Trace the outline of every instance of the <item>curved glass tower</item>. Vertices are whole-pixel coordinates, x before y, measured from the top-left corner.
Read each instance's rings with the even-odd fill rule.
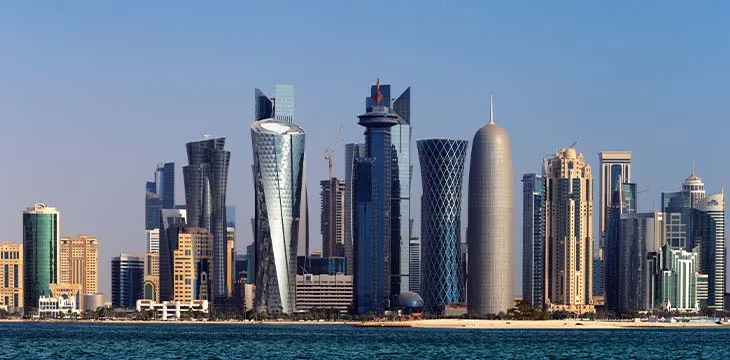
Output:
[[[25,317],[36,314],[38,309],[38,301],[40,296],[52,296],[49,285],[58,283],[59,247],[59,214],[54,207],[47,207],[43,203],[38,203],[23,212],[23,277]]]
[[[295,311],[295,284],[297,247],[300,237],[307,235],[300,233],[300,211],[306,202],[303,182],[305,137],[304,131],[298,126],[282,121],[271,119],[265,119],[254,123],[251,127],[251,133],[254,157],[255,215],[255,240],[256,308],[272,313],[290,313]]]
[[[484,126],[475,134],[471,152],[468,197],[468,226],[467,230],[468,262],[467,306],[470,313],[477,314],[494,314],[507,310],[512,306],[514,274],[514,220],[513,171],[509,137],[503,128],[495,124],[490,110],[490,122]]]
[[[468,141],[463,140],[437,139],[417,140],[417,147],[420,161],[423,192],[421,203],[422,266],[421,293],[425,303],[425,311],[435,314],[439,314],[443,305],[458,303],[460,298],[460,257],[459,250],[461,223],[462,188],[464,167]]]

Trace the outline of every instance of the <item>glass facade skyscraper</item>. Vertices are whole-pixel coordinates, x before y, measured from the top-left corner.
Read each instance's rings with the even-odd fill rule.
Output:
[[[225,150],[225,138],[213,138],[187,143],[188,165],[183,168],[188,226],[207,229],[213,235],[213,261],[212,282],[214,303],[223,301],[228,295],[227,285],[228,263],[226,212],[226,193],[228,172],[230,157],[230,152]]]
[[[48,207],[40,202],[23,212],[23,275],[24,309],[26,317],[37,313],[38,307],[39,296],[51,296],[50,285],[59,282],[59,262],[60,258],[59,247],[59,214],[54,207]]]
[[[115,308],[135,308],[137,299],[143,299],[143,291],[144,263],[143,259],[129,254],[122,253],[120,256],[112,258],[111,266],[112,288],[112,306]]]
[[[295,282],[298,246],[301,238],[306,238],[306,227],[300,226],[302,207],[306,207],[306,197],[304,181],[305,135],[301,128],[288,122],[270,119],[255,122],[251,127],[251,132],[254,160],[255,211],[254,240],[255,247],[256,307],[271,313],[291,313],[296,311],[295,292]]]
[[[283,84],[274,84],[274,97],[268,98],[261,89],[255,89],[255,120],[257,121],[271,118],[291,124],[295,122],[294,114],[295,110],[295,91],[293,85]]]
[[[523,299],[529,302],[533,306],[540,308],[543,304],[545,253],[545,217],[544,184],[543,177],[533,173],[523,175],[522,179],[523,189],[523,286],[522,293]]]
[[[461,212],[463,175],[468,142],[463,140],[439,139],[417,140],[417,148],[419,154],[423,192],[421,204],[422,270],[421,292],[426,311],[433,314],[440,314],[443,306],[458,303],[460,298],[460,262],[459,245],[461,241]]]
[[[697,200],[691,212],[691,238],[694,242],[695,247],[699,246],[701,250],[700,272],[708,275],[708,307],[716,311],[722,311],[724,307],[725,279],[726,271],[725,227],[724,193],[710,195]]]
[[[174,162],[159,163],[156,168],[154,181],[150,181],[146,182],[146,223],[145,230],[152,230],[160,227],[159,221],[159,213],[160,209],[171,209],[175,207],[175,198],[174,191],[175,185]]]
[[[353,257],[353,237],[356,230],[354,226],[354,212],[356,207],[354,186],[355,178],[355,169],[356,163],[355,159],[366,156],[366,148],[365,144],[353,143],[345,145],[345,213],[344,221],[346,272],[347,275],[352,275],[354,262]]]
[[[159,256],[158,260],[159,266],[159,295],[160,301],[172,301],[174,294],[174,253],[178,248],[178,235],[183,232],[186,225],[186,209],[164,209],[160,211],[159,250]]]

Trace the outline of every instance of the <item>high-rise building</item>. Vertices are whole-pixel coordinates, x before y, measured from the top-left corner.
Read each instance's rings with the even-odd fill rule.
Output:
[[[0,245],[0,307],[4,307],[9,310],[16,310],[23,307],[23,248],[22,244],[3,242]]]
[[[321,193],[321,228],[323,251],[323,257],[345,257],[345,226],[344,222],[345,212],[345,181],[341,179],[334,178],[320,181]],[[336,186],[330,186],[333,182]]]
[[[184,209],[164,209],[161,211],[159,247],[159,287],[158,292],[160,301],[172,301],[174,292],[174,253],[178,248],[178,242],[179,234],[184,231],[186,224],[186,215],[187,211]]]
[[[593,180],[590,166],[585,160],[573,147],[561,150],[548,160],[544,170],[546,209],[546,236],[545,301],[554,310],[561,310],[579,313],[593,311],[592,298],[593,221]]]
[[[606,233],[605,229],[607,224],[610,211],[612,207],[612,197],[618,183],[631,183],[631,157],[632,153],[629,151],[603,151],[599,153],[600,166],[600,212],[599,217],[600,247],[602,249],[605,243]]]
[[[522,179],[523,189],[523,260],[522,293],[523,299],[538,308],[544,304],[543,294],[544,290],[544,269],[545,263],[544,259],[545,251],[545,193],[543,177],[533,173],[523,175]]]
[[[157,302],[159,302],[160,295],[159,290],[159,272],[160,268],[159,263],[159,253],[148,252],[145,257],[145,268],[143,288],[143,298]]]
[[[212,237],[206,229],[200,228],[186,228],[183,232],[179,233],[177,249],[173,253],[174,270],[173,291],[173,301],[188,302],[194,300],[209,300],[211,296],[211,281],[210,274],[212,251]]]
[[[213,305],[224,303],[228,295],[227,284],[228,265],[227,258],[226,193],[228,172],[230,157],[230,152],[225,150],[225,138],[207,139],[186,144],[188,159],[188,165],[183,168],[187,214],[187,226],[207,229],[213,237],[212,282]]]
[[[41,203],[37,203],[33,207],[29,207],[23,214],[23,275],[24,313],[26,317],[36,314],[38,310],[38,301],[41,296],[52,296],[49,286],[58,282],[59,262],[59,214],[55,208],[47,206]]]
[[[112,306],[115,308],[135,308],[137,299],[143,299],[143,285],[144,263],[143,259],[126,253],[121,253],[120,256],[112,258],[111,266],[112,288]]]
[[[175,198],[174,191],[175,185],[174,162],[159,163],[156,168],[154,176],[154,181],[150,181],[146,182],[146,230],[151,230],[159,227],[159,213],[160,209],[171,209],[175,207]]]
[[[254,158],[255,216],[255,256],[256,292],[255,299],[258,309],[273,312],[292,313],[295,309],[295,291],[296,259],[301,241],[307,237],[306,227],[300,226],[302,207],[306,207],[306,188],[304,184],[305,138],[304,131],[296,125],[273,119],[256,121],[251,127],[251,133]]]
[[[226,279],[227,283],[228,297],[231,297],[233,294],[233,290],[235,279],[235,227],[227,227],[227,255],[226,259],[227,263],[226,267],[227,271]]]
[[[472,147],[470,164],[468,196],[468,226],[467,230],[468,256],[468,296],[467,300],[468,312],[476,314],[495,314],[513,307],[514,259],[514,222],[513,171],[509,137],[504,129],[494,123],[492,106],[490,102],[490,121],[475,134]]]
[[[708,308],[717,311],[724,311],[724,302],[726,267],[725,229],[724,224],[725,218],[724,193],[715,194],[697,199],[691,212],[691,226],[692,232],[691,237],[695,246],[701,248],[700,272],[708,275]]]
[[[649,289],[649,304],[648,308],[675,311],[699,311],[707,302],[707,274],[700,273],[700,246],[696,247],[690,252],[683,249],[674,249],[667,242],[659,252],[652,252],[648,254],[648,266],[650,270]]]
[[[695,175],[694,168],[691,174],[683,183],[682,186],[682,191],[685,195],[685,199],[686,201],[684,205],[690,208],[696,206],[699,201],[705,197],[705,191],[704,184],[700,178],[696,175]]]
[[[410,276],[409,281],[409,291],[420,294],[422,285],[422,261],[421,263],[422,247],[421,240],[415,236],[411,236],[409,245],[410,259],[409,272]]]
[[[96,237],[85,235],[80,235],[75,237],[61,237],[60,242],[59,280],[61,284],[77,284],[81,285],[81,295],[98,293],[98,241]]]
[[[393,235],[400,232],[399,214],[394,214],[393,179],[398,166],[393,148],[390,129],[403,121],[399,116],[382,104],[383,96],[380,91],[378,82],[374,104],[368,113],[359,116],[359,125],[366,128],[365,135],[366,153],[355,159],[356,164],[354,176],[355,204],[353,245],[354,305],[356,314],[381,313],[389,306],[394,290],[400,290],[401,272],[399,263],[401,259],[400,250],[393,242],[399,243],[399,238],[393,239]]]
[[[630,264],[636,266],[641,270],[646,252],[637,248],[636,243],[638,236],[634,236],[633,225],[629,226],[629,218],[635,216],[636,194],[636,184],[622,182],[620,178],[614,184],[614,190],[612,195],[611,206],[606,227],[606,237],[604,245],[604,265],[603,269],[605,282],[605,291],[604,295],[606,308],[610,311],[617,312],[636,308],[622,308],[622,303],[626,305],[624,286],[622,280],[634,274],[625,274],[626,267]],[[641,257],[640,264],[635,264],[634,256]],[[632,287],[638,285],[631,282]]]
[[[366,156],[367,150],[365,144],[352,143],[345,145],[345,203],[344,232],[345,240],[346,274],[353,275],[354,258],[353,257],[353,238],[356,228],[353,221],[356,208],[354,185],[354,178],[356,162],[357,158]]]
[[[460,266],[459,245],[461,241],[461,215],[463,175],[468,141],[448,139],[429,139],[416,141],[420,162],[423,193],[421,200],[422,265],[423,267],[420,293],[424,301],[425,311],[434,314],[440,314],[444,305],[460,303]]]
[[[151,230],[145,230],[146,244],[146,251],[149,253],[159,253],[160,239],[160,229],[156,228]],[[159,224],[159,219],[158,222]]]
[[[295,104],[294,100],[295,96],[294,86],[286,84],[274,84],[274,98],[268,98],[259,88],[255,89],[255,120],[257,121],[272,118],[289,124],[294,123],[294,116]]]

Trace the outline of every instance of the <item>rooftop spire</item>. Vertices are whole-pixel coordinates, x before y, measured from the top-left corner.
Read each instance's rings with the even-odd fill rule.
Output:
[[[490,95],[490,109],[489,124],[496,124],[494,123],[493,106],[493,95]]]
[[[690,174],[695,175],[695,162],[693,159],[692,164],[692,173]]]
[[[376,82],[376,94],[375,99],[376,105],[380,105],[383,98],[383,96],[381,92],[380,91],[380,84],[379,77]]]

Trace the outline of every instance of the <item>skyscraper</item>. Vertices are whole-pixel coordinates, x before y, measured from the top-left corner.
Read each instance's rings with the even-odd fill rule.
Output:
[[[11,311],[16,310],[23,307],[23,248],[22,244],[6,242],[0,242],[0,305]]]
[[[323,252],[323,257],[345,257],[345,229],[344,222],[345,188],[345,181],[341,179],[334,178],[320,181],[321,193],[321,228]]]
[[[81,285],[81,294],[96,294],[98,291],[98,242],[97,238],[86,235],[81,235],[74,237],[62,237],[60,240],[60,255],[59,278],[61,284],[77,284]]]
[[[634,273],[630,272],[629,266],[641,270],[647,252],[636,244],[638,237],[634,233],[635,228],[631,219],[635,217],[636,195],[636,185],[631,183],[624,183],[620,177],[613,183],[614,189],[611,202],[611,207],[606,226],[606,237],[604,247],[604,265],[603,269],[605,282],[605,305],[608,310],[615,312],[633,310],[637,308],[622,308],[629,305],[627,293],[625,286],[633,286],[638,287]],[[626,284],[622,281],[632,278],[633,282]],[[632,302],[632,306],[637,305]],[[635,261],[637,256],[639,260]]]
[[[230,152],[225,150],[225,138],[213,138],[186,144],[188,159],[188,165],[183,168],[187,214],[187,226],[207,229],[213,237],[212,282],[213,289],[212,293],[214,305],[222,302],[228,297],[227,282],[226,277],[228,273],[227,264],[226,192]]]
[[[421,293],[422,280],[422,268],[421,264],[422,246],[421,241],[418,237],[412,236],[410,240],[409,246],[410,258],[409,272],[410,276],[409,281],[409,291],[419,294]]]
[[[143,298],[143,285],[144,263],[142,258],[125,253],[121,253],[120,256],[112,258],[111,266],[112,282],[112,306],[115,308],[134,308],[136,305],[136,300]]]
[[[159,242],[159,288],[158,292],[160,301],[172,301],[174,294],[174,254],[178,247],[178,242],[179,234],[183,232],[186,225],[186,215],[187,211],[184,209],[162,209],[160,216],[161,217],[160,224],[161,224]]]
[[[146,214],[146,222],[145,229],[148,230],[159,228],[159,213],[160,209],[171,209],[175,207],[175,202],[174,189],[175,185],[174,162],[159,163],[156,168],[154,176],[154,181],[148,181],[146,184],[146,198],[145,202]]]
[[[722,311],[724,307],[726,264],[725,231],[724,223],[725,219],[724,193],[715,194],[697,199],[691,213],[691,237],[695,245],[701,248],[700,272],[708,275],[708,307],[716,311]]]
[[[691,175],[683,182],[682,187],[682,191],[685,195],[686,203],[685,201],[685,206],[690,207],[694,207],[699,201],[705,197],[705,191],[704,184],[700,178],[696,175],[693,168]]]
[[[304,182],[305,135],[303,130],[294,124],[274,119],[256,121],[251,127],[251,134],[254,158],[255,216],[255,252],[256,296],[257,308],[273,313],[277,312],[290,313],[295,311],[295,289],[296,259],[298,246],[302,238],[306,238],[306,227],[301,227],[301,208],[306,205],[306,196]]]
[[[543,294],[544,288],[544,269],[545,263],[544,259],[545,251],[545,212],[544,181],[542,176],[532,173],[523,175],[522,179],[523,189],[523,274],[522,298],[537,308],[544,304]]]
[[[294,116],[295,104],[294,100],[295,96],[294,86],[286,84],[274,84],[274,98],[268,98],[263,91],[257,88],[255,90],[255,120],[257,121],[271,118],[291,124],[295,121]]]
[[[553,311],[587,312],[593,310],[592,300],[593,220],[593,182],[591,168],[582,155],[572,148],[562,149],[547,161],[543,176],[545,180],[546,194],[546,235],[545,300]]]
[[[468,226],[467,231],[468,255],[468,295],[467,300],[468,312],[476,314],[494,314],[505,311],[512,307],[514,260],[514,224],[513,171],[509,137],[504,129],[493,122],[493,107],[490,100],[490,121],[475,134],[472,147],[470,164],[468,196]]]
[[[632,153],[629,151],[603,151],[599,153],[600,166],[600,212],[599,216],[600,248],[604,247],[606,235],[606,225],[608,222],[608,218],[612,204],[613,193],[616,188],[616,185],[622,182],[631,183],[631,157]]]
[[[346,269],[346,274],[353,275],[354,258],[353,257],[353,238],[354,234],[357,230],[354,224],[354,213],[356,210],[355,193],[354,188],[356,159],[365,156],[367,151],[365,144],[353,143],[345,144],[345,214],[344,223],[345,245]]]
[[[420,162],[423,193],[421,203],[422,268],[421,294],[424,301],[425,311],[434,314],[440,314],[444,305],[459,303],[460,296],[460,262],[459,245],[461,241],[461,213],[463,176],[468,140],[429,139],[416,141]]]
[[[38,309],[38,300],[40,296],[53,296],[48,285],[58,283],[59,261],[59,214],[55,208],[47,206],[41,203],[37,203],[33,207],[29,207],[23,214],[23,272],[24,312],[26,317],[36,314]]]

